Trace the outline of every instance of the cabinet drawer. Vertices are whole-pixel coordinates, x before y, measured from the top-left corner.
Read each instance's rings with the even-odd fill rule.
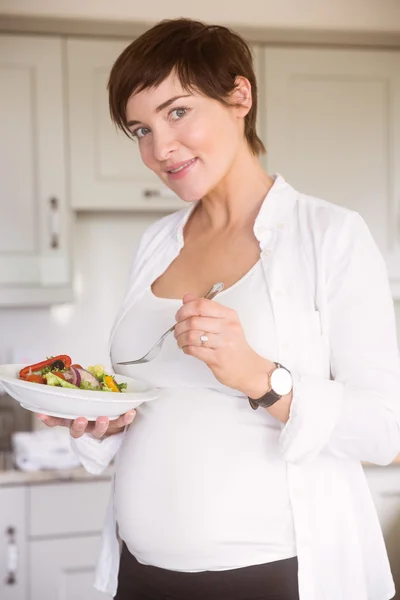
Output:
[[[42,537],[46,536],[83,534],[100,532],[103,525],[111,487],[111,481],[96,481],[98,482],[59,483],[48,485],[32,486],[29,491],[29,536],[34,537]]]
[[[112,600],[111,596],[103,594],[93,588],[93,583],[96,563],[100,546],[100,536],[94,535],[92,536],[45,540],[35,540],[30,543],[30,564],[31,568],[30,591],[30,599],[37,600]]]

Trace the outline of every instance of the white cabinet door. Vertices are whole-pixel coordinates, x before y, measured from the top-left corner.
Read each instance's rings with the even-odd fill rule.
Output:
[[[0,596],[1,600],[26,600],[27,596],[27,581],[26,572],[27,568],[26,543],[26,492],[25,487],[0,488]]]
[[[71,198],[73,209],[84,209],[167,211],[183,208],[185,204],[170,190],[142,163],[137,144],[116,128],[111,121],[108,104],[107,82],[112,65],[124,48],[129,44],[129,40],[118,41],[82,39],[69,39],[67,43],[71,176]]]
[[[53,484],[33,485],[28,489],[29,507],[29,536],[33,539],[38,538],[96,534],[101,532],[111,491],[111,483],[109,479],[105,481],[59,482]]]
[[[356,210],[364,217],[377,243],[387,262],[394,295],[400,298],[400,52],[333,49],[266,48],[265,53],[265,73],[266,81],[264,109],[266,122],[265,137],[269,172],[279,172],[297,189]]]
[[[95,590],[93,585],[95,566],[100,546],[100,536],[90,536],[86,537],[77,537],[47,540],[35,540],[30,543],[30,597],[35,600],[107,600],[108,596]]]
[[[395,598],[400,598],[400,478],[399,465],[385,467],[373,466],[369,466],[364,469],[382,528],[392,571],[393,577],[395,581],[397,592]]]
[[[0,110],[2,117],[0,121],[0,178],[1,182],[0,205],[0,305],[46,303],[56,299],[61,301],[70,299],[70,273],[68,239],[68,213],[66,201],[64,139],[64,100],[62,62],[62,43],[60,39],[25,36],[1,35],[0,40]]]

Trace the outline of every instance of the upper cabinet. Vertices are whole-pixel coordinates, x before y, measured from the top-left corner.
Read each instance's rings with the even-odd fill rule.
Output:
[[[151,172],[142,162],[137,143],[118,130],[112,122],[109,114],[107,84],[112,65],[129,41],[120,41],[81,39],[69,39],[67,43],[71,176],[71,196],[72,208],[80,210],[140,210],[147,211],[174,210],[184,207],[184,203]]]
[[[69,125],[71,173],[71,200],[73,208],[79,210],[111,210],[172,211],[182,208],[186,205],[142,163],[137,143],[118,130],[112,122],[109,114],[107,84],[112,65],[131,40],[115,41],[71,38],[67,42],[67,57],[69,105]],[[262,71],[260,66],[261,54],[260,48],[254,48],[255,67],[261,75]]]
[[[0,39],[0,110],[2,117],[0,124],[0,177],[1,181],[0,204],[0,306],[49,304],[71,299],[70,277],[69,226],[65,174],[64,98],[62,64],[62,43],[60,39],[24,36],[2,35]]]
[[[400,297],[400,53],[388,51],[266,48],[265,53],[265,92],[263,108],[266,118],[264,139],[268,152],[267,159],[269,172],[280,172],[293,186],[302,191],[345,206],[358,212],[364,217],[386,261],[394,297]]]

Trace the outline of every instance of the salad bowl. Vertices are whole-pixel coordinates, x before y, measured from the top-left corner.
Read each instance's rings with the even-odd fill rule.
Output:
[[[141,404],[158,398],[159,394],[157,389],[142,381],[125,376],[113,374],[112,377],[117,384],[124,388],[123,393],[114,393],[107,391],[92,389],[84,389],[54,385],[41,385],[32,381],[28,381],[20,378],[20,373],[29,366],[21,364],[0,365],[0,383],[7,393],[14,399],[19,402],[22,407],[33,412],[62,418],[73,419],[84,416],[88,421],[94,421],[97,417],[105,416],[112,420],[131,410],[136,408]]]

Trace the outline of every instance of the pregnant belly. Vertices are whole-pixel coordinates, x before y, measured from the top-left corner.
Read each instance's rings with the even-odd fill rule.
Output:
[[[200,392],[169,390],[160,399],[141,406],[134,423],[127,433],[117,461],[115,506],[120,535],[140,562],[176,570],[196,570],[232,568],[269,561],[271,556],[284,558],[295,555],[292,518],[286,480],[286,468],[278,453],[278,440],[280,428],[267,413],[263,415],[251,410],[243,399],[208,390]]]

